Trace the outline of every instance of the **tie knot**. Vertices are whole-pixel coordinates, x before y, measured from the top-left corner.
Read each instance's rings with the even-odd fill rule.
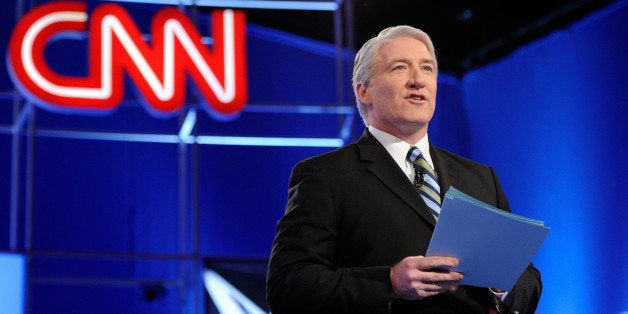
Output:
[[[417,147],[413,146],[411,146],[409,150],[407,155],[407,159],[413,163],[416,163],[417,159],[421,158],[423,157],[421,152]]]
[[[407,155],[407,159],[414,165],[416,169],[420,170],[421,178],[425,172],[432,177],[434,181],[437,181],[438,179],[437,175],[431,165],[427,161],[419,149],[415,146],[411,146],[409,150]]]

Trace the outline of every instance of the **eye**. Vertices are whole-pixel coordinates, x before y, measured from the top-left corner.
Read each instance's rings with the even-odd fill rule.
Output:
[[[434,72],[434,71],[433,67],[429,65],[424,65],[426,66],[422,66],[421,69],[426,72],[430,73]]]
[[[407,68],[406,65],[401,64],[399,65],[393,66],[392,70],[395,71],[399,71],[403,70]]]

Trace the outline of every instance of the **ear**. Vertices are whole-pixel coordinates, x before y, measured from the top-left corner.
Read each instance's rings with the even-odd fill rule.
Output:
[[[366,86],[362,83],[358,83],[356,86],[356,94],[358,98],[362,103],[366,104],[370,104],[371,102],[369,94]]]

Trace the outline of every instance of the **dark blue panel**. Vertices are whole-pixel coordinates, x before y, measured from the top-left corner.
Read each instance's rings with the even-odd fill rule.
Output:
[[[121,251],[130,252],[148,250],[175,251],[176,240],[177,196],[178,154],[176,145],[46,138],[37,138],[36,176],[34,182],[34,196],[36,200],[33,211],[33,247],[40,250],[83,251]]]
[[[201,253],[206,256],[259,258],[268,256],[277,220],[283,214],[286,200],[288,179],[292,166],[298,161],[307,157],[330,150],[330,148],[314,148],[252,147],[217,146],[213,147],[201,147],[199,151],[199,197],[201,236]]]
[[[120,286],[100,285],[95,283],[73,284],[35,283],[30,287],[31,297],[37,302],[32,302],[31,313],[42,313],[89,314],[133,313],[169,314],[175,312],[183,312],[184,305],[181,300],[181,290],[177,287],[168,286],[156,293],[159,298],[153,299],[154,293],[141,287],[121,285]]]
[[[2,5],[2,10],[0,10],[0,30],[0,93],[2,94],[10,92],[12,90],[13,86],[8,73],[6,58],[8,44],[11,33],[9,30],[13,29],[13,25],[15,21],[14,13],[16,1],[5,1]],[[0,103],[0,107],[5,105]]]
[[[10,217],[11,171],[11,154],[12,150],[11,147],[12,143],[10,135],[0,133],[0,208],[3,208],[0,211],[0,234],[5,235],[10,235]],[[8,250],[10,240],[8,236],[2,236],[0,239],[0,250]]]
[[[247,30],[249,84],[250,102],[255,103],[311,104],[337,104],[339,99],[344,99],[336,93],[336,51],[333,45],[306,39],[281,32],[254,25],[250,25]],[[341,57],[346,61],[348,57],[345,52]],[[350,81],[350,73],[346,73],[347,81]],[[350,89],[345,92],[351,93]]]

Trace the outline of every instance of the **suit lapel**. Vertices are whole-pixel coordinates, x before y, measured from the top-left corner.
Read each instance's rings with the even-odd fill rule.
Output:
[[[444,195],[448,190],[452,184],[452,182],[459,182],[456,174],[460,172],[454,169],[455,163],[450,162],[447,156],[443,154],[440,150],[434,147],[430,141],[430,154],[434,163],[435,170],[437,174],[439,179],[439,183],[441,190],[441,197],[444,201]]]
[[[418,214],[434,226],[436,222],[429,209],[420,197],[418,193],[411,183],[382,145],[366,130],[357,143],[359,150],[361,161],[368,163],[365,168],[374,175],[401,199],[405,202]]]

